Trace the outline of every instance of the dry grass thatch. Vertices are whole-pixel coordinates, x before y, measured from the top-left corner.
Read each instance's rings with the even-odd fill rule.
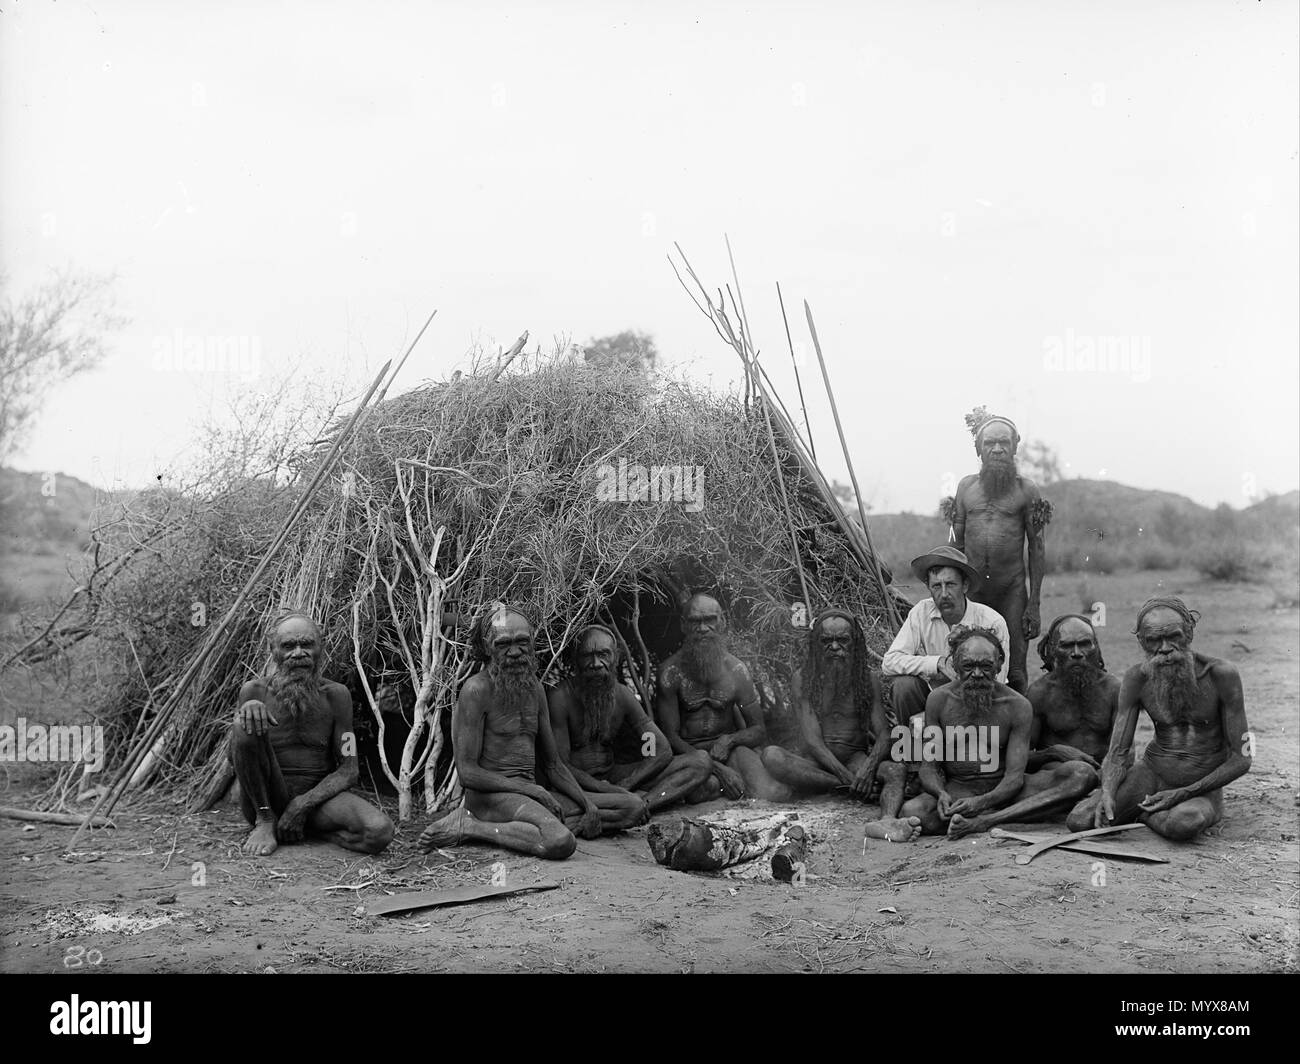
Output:
[[[381,734],[396,717],[393,690],[406,692],[403,714],[410,729],[401,758],[388,772],[407,816],[421,778],[427,806],[436,807],[456,785],[445,746],[445,722],[460,683],[472,672],[467,622],[494,599],[518,603],[536,619],[541,667],[556,670],[575,631],[591,621],[613,618],[630,651],[631,679],[646,689],[653,685],[653,656],[671,651],[678,595],[694,589],[715,593],[729,610],[735,646],[776,689],[799,657],[806,615],[831,603],[862,613],[876,649],[892,635],[873,583],[834,503],[797,458],[786,433],[777,433],[778,469],[760,398],[717,394],[697,386],[541,355],[522,359],[505,372],[490,362],[384,402],[371,410],[265,579],[264,607],[237,619],[196,680],[138,777],[183,786],[197,805],[226,783],[225,731],[240,684],[266,665],[265,630],[280,609],[303,609],[321,619],[331,675],[353,688],[359,719],[370,719]],[[233,601],[312,468],[311,452],[303,454],[292,484],[248,483],[214,498],[183,500],[163,496],[129,513],[101,535],[108,556],[137,549],[115,582],[117,599],[137,604],[126,624],[123,611],[105,610],[98,635],[119,648],[128,677],[107,694],[97,714],[107,726],[110,768],[121,764],[203,635],[195,611],[216,618]],[[620,464],[701,468],[702,506],[688,500],[608,499],[599,489]],[[804,609],[778,477],[784,484],[811,610]]]

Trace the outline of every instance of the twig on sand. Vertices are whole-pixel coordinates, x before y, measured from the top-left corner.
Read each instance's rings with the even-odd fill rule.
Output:
[[[81,825],[86,818],[80,815],[28,810],[14,807],[0,806],[0,817],[19,820],[73,826]],[[99,827],[104,826],[115,827],[114,823],[110,818],[101,816],[93,818],[90,822],[92,826]]]

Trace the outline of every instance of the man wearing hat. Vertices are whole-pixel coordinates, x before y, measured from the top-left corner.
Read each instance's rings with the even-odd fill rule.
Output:
[[[979,576],[962,551],[944,544],[912,560],[912,571],[928,590],[929,596],[912,607],[902,627],[883,657],[882,674],[887,683],[892,681],[892,701],[898,721],[905,724],[913,715],[924,713],[926,700],[931,690],[949,683],[956,675],[949,660],[948,635],[957,625],[986,627],[996,632],[1003,650],[1003,661],[995,679],[1000,683],[1007,683],[1010,640],[1006,623],[994,609],[968,598],[969,587]]]

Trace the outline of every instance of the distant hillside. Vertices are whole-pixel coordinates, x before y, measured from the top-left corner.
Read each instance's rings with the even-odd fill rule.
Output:
[[[1107,572],[1119,569],[1166,569],[1186,565],[1200,565],[1216,552],[1240,553],[1246,566],[1279,560],[1292,568],[1300,551],[1300,490],[1268,498],[1240,510],[1224,505],[1211,509],[1175,493],[1137,488],[1109,481],[1072,479],[1046,486],[1041,492],[1054,506],[1054,515],[1048,530],[1048,567],[1053,572],[1092,571]],[[883,559],[903,578],[910,558],[948,540],[949,526],[941,518],[936,515],[898,514],[869,514],[872,537]]]
[[[96,507],[110,496],[77,478],[60,473],[49,474],[24,472],[0,467],[0,553],[51,554],[78,553],[89,545],[89,532]]]

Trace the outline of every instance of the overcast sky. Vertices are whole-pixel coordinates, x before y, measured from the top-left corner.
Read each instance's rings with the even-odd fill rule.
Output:
[[[396,388],[451,372],[475,342],[509,345],[524,328],[542,345],[636,328],[652,333],[667,362],[722,388],[735,384],[740,365],[680,289],[665,257],[678,240],[707,282],[727,281],[724,232],[731,236],[755,336],[787,401],[795,390],[773,282],[781,282],[812,393],[821,396],[800,303],[814,309],[864,493],[876,511],[929,510],[976,461],[962,414],[982,403],[1058,449],[1069,473],[1179,492],[1208,505],[1300,486],[1297,4],[1292,0],[1186,2],[595,3],[167,3],[162,0],[4,0],[0,17],[0,262],[15,293],[28,290],[57,265],[117,273],[118,306],[129,318],[103,367],[57,390],[15,466],[73,474],[100,485],[144,483],[184,449],[196,423],[239,374],[159,370],[176,344],[240,339],[269,379],[303,355],[303,375],[366,380],[437,307],[439,314]],[[810,410],[827,473],[846,481],[824,399]]]

